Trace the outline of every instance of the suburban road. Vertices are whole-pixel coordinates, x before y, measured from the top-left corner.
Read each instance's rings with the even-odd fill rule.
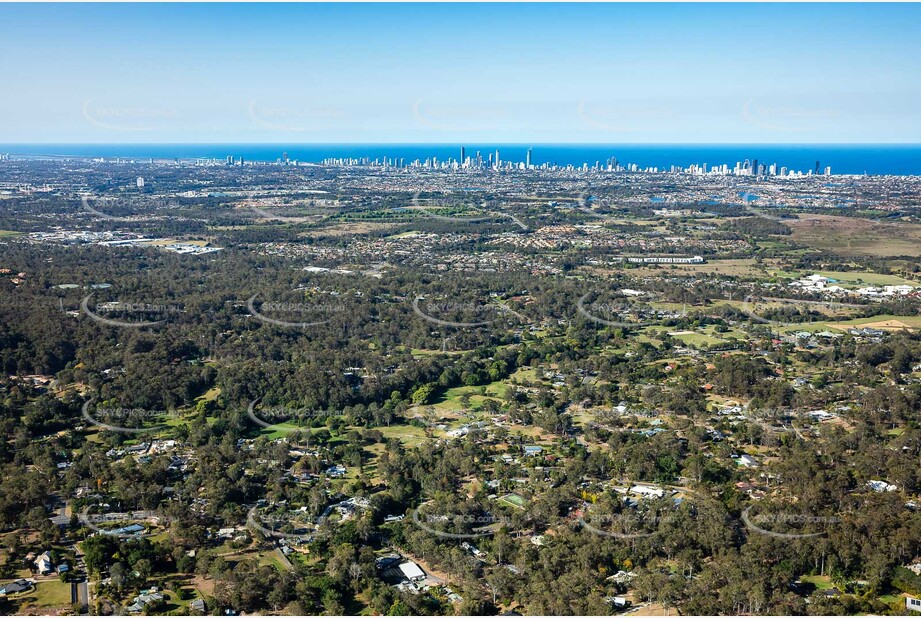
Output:
[[[81,551],[78,543],[70,541],[68,545],[72,546],[75,552],[76,562],[73,575],[82,574],[79,581],[72,582],[71,597],[72,604],[78,604],[88,612],[90,603],[89,586],[89,576],[82,551]],[[50,517],[51,521],[55,524],[59,526],[65,527],[69,524],[72,512],[71,506],[68,500],[57,515]]]

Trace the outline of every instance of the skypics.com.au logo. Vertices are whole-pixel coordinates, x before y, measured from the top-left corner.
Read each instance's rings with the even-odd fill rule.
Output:
[[[581,515],[578,520],[583,529],[593,534],[620,539],[635,539],[651,537],[659,533],[659,527],[664,524],[677,521],[673,513],[651,511],[647,510],[626,510],[622,512],[605,514],[599,513],[591,513],[589,508]]]
[[[307,431],[312,426],[323,422],[328,418],[344,416],[341,411],[325,410],[319,410],[307,408],[295,408],[284,406],[260,406],[261,397],[250,402],[247,408],[247,416],[252,422],[261,427],[274,431],[289,432]]]
[[[248,299],[246,305],[251,315],[258,320],[268,324],[284,328],[301,329],[322,325],[330,322],[334,314],[344,314],[348,312],[347,307],[341,303],[318,302],[308,301],[277,301],[257,303],[259,292]]]
[[[826,535],[828,527],[842,523],[839,517],[828,516],[785,510],[766,510],[765,505],[751,505],[741,513],[741,518],[747,529],[755,533],[786,540],[815,538]]]
[[[423,530],[440,538],[456,540],[473,539],[494,535],[503,526],[508,527],[512,525],[512,520],[500,513],[487,511],[481,508],[473,508],[455,511],[451,509],[446,510],[436,507],[432,501],[421,505],[412,511],[411,519],[414,524]]]
[[[147,538],[153,535],[152,528],[162,526],[167,520],[163,516],[151,511],[141,511],[106,513],[90,513],[91,507],[87,506],[77,516],[80,522],[85,526],[96,533],[121,539],[134,539]]]
[[[161,325],[168,321],[169,316],[180,314],[182,310],[178,305],[143,302],[119,301],[113,301],[97,305],[91,310],[89,304],[93,294],[90,294],[83,298],[80,304],[81,311],[95,322],[108,326],[120,328],[138,328],[153,327]],[[153,316],[161,319],[149,320]],[[128,319],[130,318],[145,318],[143,319]]]
[[[338,194],[329,194],[325,192],[319,192],[321,196],[310,200],[305,203],[289,203],[276,197],[266,196],[259,196],[254,192],[250,192],[242,203],[244,208],[256,214],[261,218],[267,221],[296,224],[315,223],[326,219],[330,210],[338,210],[341,206],[341,200]],[[308,212],[302,215],[294,215],[282,214],[282,212],[306,208]],[[319,208],[321,212],[314,212]]]
[[[283,107],[261,105],[254,100],[247,105],[247,116],[255,127],[277,132],[300,133],[328,129],[330,121],[341,119],[344,115],[341,109],[329,108],[322,108],[310,106],[296,107],[287,106]]]
[[[83,418],[90,423],[105,430],[120,433],[147,433],[159,431],[167,427],[166,422],[171,418],[177,418],[177,413],[164,410],[159,410],[106,404],[102,405],[95,405],[95,399],[91,399],[84,403],[81,410]]]
[[[770,297],[757,298],[753,295],[747,295],[739,309],[756,323],[782,328],[808,326],[810,322],[832,322],[843,321],[851,319],[855,311],[866,310],[864,306],[860,305],[833,301],[816,301]]]
[[[81,210],[96,219],[112,222],[137,222],[139,217],[143,217],[147,220],[162,218],[164,211],[177,210],[180,206],[179,202],[158,197],[141,197],[137,196],[125,198],[95,197],[89,194],[83,194],[81,198]],[[109,214],[113,211],[127,211],[132,214],[122,215]]]
[[[471,203],[468,196],[444,195],[440,194],[423,197],[421,191],[414,194],[411,201],[411,211],[433,220],[465,225],[475,223],[509,221],[523,231],[529,231],[528,225],[514,214],[495,210],[496,204],[484,202],[478,205]],[[460,214],[472,211],[470,215]]]
[[[613,219],[615,216],[608,211],[614,210],[616,206],[613,201],[609,198],[599,195],[591,191],[587,190],[580,193],[575,199],[572,206],[579,211],[603,222]]]
[[[92,99],[86,99],[81,106],[81,112],[84,119],[93,126],[104,131],[137,133],[142,132],[150,132],[166,128],[169,122],[175,120],[178,114],[173,110],[164,108],[147,106],[113,105],[100,105]]]
[[[645,292],[633,290],[623,290],[621,298],[611,299],[603,299],[598,293],[588,292],[579,298],[576,304],[577,312],[587,319],[602,325],[620,328],[639,328],[651,326],[664,325],[670,320],[678,320],[688,315],[685,305],[679,310],[654,306],[639,299],[646,296]]]
[[[267,538],[279,538],[306,541],[310,540],[317,531],[317,523],[304,511],[297,510],[292,511],[280,506],[268,507],[257,507],[250,508],[247,517],[247,523],[249,527],[256,530]]]
[[[498,322],[504,316],[510,316],[523,325],[529,321],[524,316],[510,308],[507,303],[501,302],[495,297],[491,303],[486,301],[454,302],[443,300],[435,300],[427,301],[424,296],[416,296],[412,304],[413,312],[419,317],[435,325],[453,328],[469,328],[484,327]]]

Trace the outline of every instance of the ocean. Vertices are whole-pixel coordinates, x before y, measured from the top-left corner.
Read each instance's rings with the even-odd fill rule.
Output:
[[[532,150],[532,164],[546,163],[580,166],[586,162],[590,167],[597,161],[603,165],[613,156],[621,164],[637,164],[640,168],[657,167],[661,170],[673,165],[684,167],[694,164],[711,166],[726,164],[731,168],[738,162],[748,160],[804,172],[815,168],[817,161],[821,170],[830,165],[834,174],[921,175],[921,144],[894,145],[776,144],[726,145],[700,144],[601,145],[595,144],[501,144],[483,145],[459,144],[8,144],[0,145],[0,154],[63,157],[67,156],[142,159],[151,158],[209,158],[224,159],[229,155],[249,161],[275,161],[285,153],[293,160],[316,163],[326,158],[404,159],[404,163],[435,157],[440,161],[459,158],[462,145],[467,156],[474,157],[479,150],[484,160],[498,149],[502,161],[524,162],[529,146]]]

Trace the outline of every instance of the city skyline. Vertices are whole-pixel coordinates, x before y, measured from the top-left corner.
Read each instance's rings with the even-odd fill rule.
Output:
[[[874,145],[845,145],[753,144],[723,145],[537,144],[528,146],[512,144],[323,144],[270,144],[0,144],[0,160],[85,160],[97,163],[159,163],[208,166],[223,165],[315,165],[437,169],[452,171],[575,170],[590,173],[618,172],[689,173],[694,175],[777,176],[827,175],[832,170],[835,175],[921,175],[918,165],[920,148],[918,144]],[[501,165],[494,164],[501,155]]]
[[[14,86],[0,104],[0,143],[567,143],[572,144],[921,143],[921,121],[915,105],[921,85],[914,61],[921,53],[916,37],[921,11],[916,5],[815,4],[685,5],[259,5],[110,5],[1,5],[0,17],[10,30],[0,64],[0,78]]]

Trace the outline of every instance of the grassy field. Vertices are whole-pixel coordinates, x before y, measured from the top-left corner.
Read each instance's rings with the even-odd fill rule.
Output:
[[[692,331],[670,331],[672,337],[687,345],[704,346],[720,345],[729,343],[733,341],[743,341],[747,339],[747,335],[743,332],[735,329],[730,329],[722,333],[716,332],[716,325],[710,325],[703,328],[699,328]]]
[[[881,223],[869,219],[823,215],[806,215],[798,220],[785,223],[793,230],[792,239],[800,244],[841,255],[904,256],[921,257],[921,225],[905,223]]]
[[[800,331],[816,332],[833,329],[840,331],[845,331],[851,328],[862,327],[876,328],[886,330],[921,329],[921,316],[904,316],[882,315],[866,318],[859,318],[848,320],[814,322],[798,325],[781,326],[775,327],[777,331],[785,333]]]
[[[202,395],[196,398],[196,401],[215,401],[221,393],[221,389],[217,387],[212,387]]]
[[[313,230],[304,234],[307,237],[333,237],[360,234],[365,234],[377,231],[386,230],[397,226],[397,224],[392,222],[363,221],[361,222],[345,222],[325,227],[319,230]]]
[[[507,381],[512,382],[517,381],[522,382],[539,380],[537,369],[528,367],[519,368],[514,374],[510,375]]]
[[[287,570],[279,558],[276,552],[273,550],[271,551],[261,552],[259,555],[259,563],[262,565],[269,565],[275,567],[279,572]]]
[[[814,576],[804,576],[800,578],[800,582],[813,584],[818,590],[825,590],[833,588],[834,586],[829,576],[812,575]]]
[[[895,603],[899,604],[899,609],[904,609],[905,599],[906,597],[902,595],[889,594],[887,595],[883,595],[878,598],[878,600],[884,603],[891,605]]]
[[[465,411],[461,398],[465,395],[469,396],[469,410],[478,411],[487,400],[494,400],[500,404],[507,388],[505,381],[499,381],[483,386],[465,386],[448,389],[433,404],[436,410],[443,411]]]
[[[921,329],[921,315],[915,316],[905,316],[882,315],[866,318],[860,318],[851,320],[829,323],[830,328],[843,329],[851,328],[855,326],[865,326],[873,328],[888,329],[901,329],[905,328],[914,329]]]
[[[387,427],[375,427],[388,439],[397,438],[407,447],[412,447],[421,444],[426,438],[424,430],[417,426],[400,424]],[[260,428],[259,435],[272,440],[291,436],[296,431],[315,433],[328,428],[324,426],[311,428],[287,422],[276,423],[272,428]],[[353,428],[343,427],[341,431],[332,435],[332,442],[339,440]],[[375,456],[383,451],[383,445],[371,445],[365,449]]]
[[[26,613],[31,614],[35,613],[46,614],[56,613],[51,609],[71,609],[71,583],[64,583],[57,579],[37,581],[35,589],[18,597],[13,598],[21,604],[17,612],[21,614]]]
[[[316,431],[315,429],[309,428],[286,422],[285,422],[275,424],[273,428],[262,428],[260,431],[260,435],[272,440],[289,436],[297,431],[309,432]]]
[[[11,237],[16,236],[22,234],[22,232],[15,231],[9,230],[0,230],[0,238],[7,237]]]
[[[706,335],[702,333],[695,332],[687,333],[683,333],[672,335],[673,338],[682,342],[683,344],[701,347],[721,344],[726,342],[725,340]]]
[[[422,444],[426,439],[424,430],[422,428],[410,425],[399,425],[401,426],[382,427],[378,427],[385,438],[390,439],[394,438],[398,439],[406,446],[410,448]]]

